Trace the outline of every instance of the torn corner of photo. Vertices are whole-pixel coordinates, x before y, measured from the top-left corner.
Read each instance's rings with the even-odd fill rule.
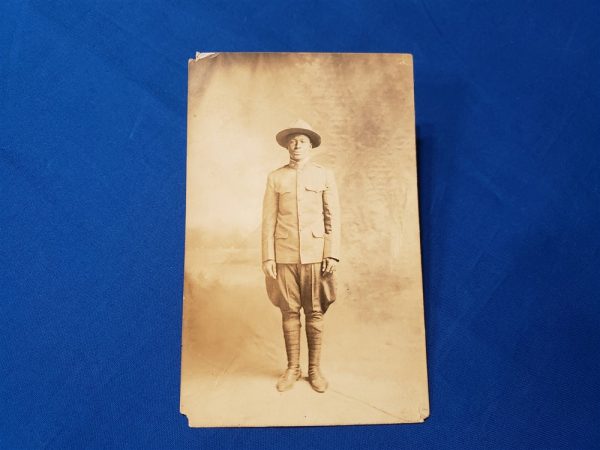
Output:
[[[220,54],[218,53],[220,52],[196,52],[194,58],[192,58],[188,59],[188,64],[201,60],[213,58]]]
[[[191,427],[238,427],[422,423],[429,415],[417,188],[412,59],[411,55],[366,53],[248,53],[198,52],[192,61],[202,61],[202,70],[189,70],[187,150],[185,262],[180,407]]]

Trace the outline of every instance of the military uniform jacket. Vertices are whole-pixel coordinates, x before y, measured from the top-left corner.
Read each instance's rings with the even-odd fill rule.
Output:
[[[263,204],[262,233],[262,261],[273,260],[277,263],[292,264],[304,264],[320,262],[328,256],[340,260],[340,212],[337,189],[334,177],[331,171],[309,161],[301,167],[292,162],[274,171],[269,174]]]

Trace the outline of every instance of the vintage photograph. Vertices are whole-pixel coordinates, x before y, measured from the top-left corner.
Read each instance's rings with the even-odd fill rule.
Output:
[[[403,54],[286,53],[200,53],[189,63],[185,265],[181,378],[181,410],[193,427],[337,425],[423,422],[429,415],[418,210],[412,57]]]

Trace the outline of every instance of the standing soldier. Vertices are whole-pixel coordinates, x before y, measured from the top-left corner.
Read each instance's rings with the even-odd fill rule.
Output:
[[[325,392],[329,384],[320,371],[320,359],[323,325],[323,315],[335,298],[336,287],[334,274],[340,255],[340,213],[336,183],[332,172],[310,161],[311,149],[320,146],[321,138],[308,123],[300,120],[293,127],[282,130],[276,136],[277,143],[289,151],[290,162],[269,174],[263,205],[262,234],[262,268],[266,278],[267,291],[272,302],[280,308],[288,365],[286,370],[279,379],[276,386],[279,391],[289,390],[301,376],[299,360],[300,352],[300,308],[304,309],[309,356],[309,382],[316,392]]]

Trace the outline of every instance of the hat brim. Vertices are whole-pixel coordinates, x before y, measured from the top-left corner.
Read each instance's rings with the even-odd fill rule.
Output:
[[[289,128],[281,131],[276,135],[276,139],[279,145],[287,149],[288,140],[290,135],[297,134],[303,134],[309,137],[311,141],[313,149],[319,146],[321,142],[321,136],[312,130],[301,128]]]

